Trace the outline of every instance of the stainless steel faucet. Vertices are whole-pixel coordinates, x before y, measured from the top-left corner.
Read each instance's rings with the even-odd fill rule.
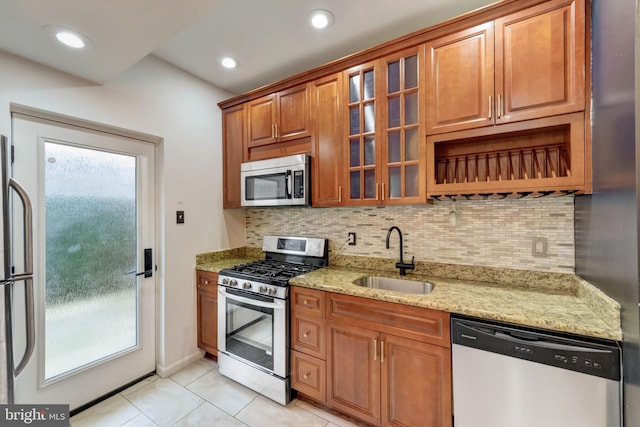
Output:
[[[413,270],[415,267],[414,262],[414,258],[413,256],[410,264],[405,263],[403,259],[403,236],[401,230],[397,226],[393,226],[388,229],[386,240],[386,249],[389,249],[389,244],[390,236],[393,230],[396,229],[399,235],[400,245],[400,261],[394,265],[400,270],[400,275],[406,275],[406,270],[408,269]]]

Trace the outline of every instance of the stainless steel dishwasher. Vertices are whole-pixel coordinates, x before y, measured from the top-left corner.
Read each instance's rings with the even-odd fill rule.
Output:
[[[524,328],[466,318],[451,317],[452,348],[454,427],[621,427],[621,383],[620,350],[616,343],[586,340]]]

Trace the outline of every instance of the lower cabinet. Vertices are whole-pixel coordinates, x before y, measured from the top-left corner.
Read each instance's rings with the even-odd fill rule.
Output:
[[[197,278],[197,337],[198,347],[204,350],[213,356],[217,356],[217,286],[218,274],[211,272],[201,270],[197,270],[196,274]]]
[[[292,287],[292,324],[292,341],[291,375],[293,388],[304,395],[329,407],[376,426],[452,427],[451,363],[449,313],[357,297]],[[325,307],[322,325],[326,336],[326,352],[316,352],[316,346],[308,346],[308,340],[317,335],[318,330],[313,326],[320,316],[317,306]],[[303,302],[315,306],[315,310],[305,309]]]

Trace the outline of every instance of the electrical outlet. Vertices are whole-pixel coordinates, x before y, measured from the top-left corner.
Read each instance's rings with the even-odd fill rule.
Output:
[[[532,255],[535,257],[546,257],[547,255],[547,238],[539,237],[534,237],[533,239],[532,250]]]
[[[354,232],[350,232],[348,233],[348,237],[347,239],[348,245],[356,245],[356,233]]]

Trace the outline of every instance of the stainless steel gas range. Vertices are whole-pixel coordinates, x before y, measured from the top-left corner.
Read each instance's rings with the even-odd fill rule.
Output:
[[[289,279],[328,265],[328,239],[296,237],[265,236],[263,242],[265,259],[220,270],[218,282],[218,364],[220,373],[246,386],[283,405],[290,401],[289,360]]]

